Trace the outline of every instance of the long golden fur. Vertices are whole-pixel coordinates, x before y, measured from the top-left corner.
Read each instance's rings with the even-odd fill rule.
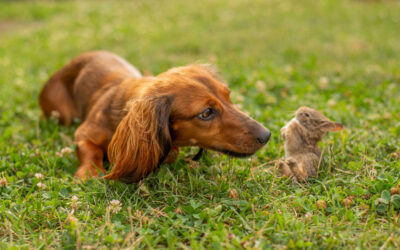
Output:
[[[230,155],[242,157],[251,155],[259,149],[268,141],[270,134],[263,126],[240,111],[232,104],[229,97],[230,91],[211,67],[204,65],[191,65],[174,68],[155,77],[142,77],[138,70],[118,56],[109,52],[101,51],[85,53],[77,57],[53,75],[44,86],[38,101],[44,113],[48,118],[54,111],[60,115],[60,123],[69,126],[75,117],[83,121],[74,134],[77,147],[77,154],[80,164],[75,176],[84,179],[106,172],[103,166],[103,158],[107,156],[112,166],[111,172],[103,178],[132,182],[140,180],[164,162],[172,162],[176,157],[178,148],[184,146],[195,146],[219,151]]]
[[[123,178],[129,180],[137,180],[143,178],[164,160],[166,152],[170,151],[171,145],[171,140],[168,128],[168,115],[170,111],[169,99],[160,100],[151,97],[149,98],[141,98],[131,101],[127,107],[129,111],[119,124],[115,133],[108,147],[108,154],[110,161],[115,164],[110,174],[107,175],[106,178],[113,179]],[[147,163],[148,168],[140,168],[141,163]],[[139,133],[141,136],[137,136]]]

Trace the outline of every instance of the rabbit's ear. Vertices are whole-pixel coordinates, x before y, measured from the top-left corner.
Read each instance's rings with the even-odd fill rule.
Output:
[[[330,121],[328,122],[324,122],[321,126],[320,128],[324,131],[330,131],[334,132],[339,131],[343,129],[343,125],[339,123],[335,122],[330,122]]]

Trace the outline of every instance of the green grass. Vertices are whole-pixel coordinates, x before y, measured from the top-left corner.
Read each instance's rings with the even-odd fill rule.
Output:
[[[324,1],[302,0],[252,0],[150,1],[120,1],[0,2],[0,176],[7,180],[8,186],[0,186],[0,248],[112,248],[140,247],[191,248],[337,248],[400,248],[399,196],[391,196],[389,190],[400,182],[400,84],[400,5],[398,1],[371,2],[335,0]],[[232,100],[271,130],[273,137],[267,145],[250,159],[234,159],[210,151],[198,166],[182,161],[196,150],[185,149],[175,164],[163,166],[139,185],[93,180],[83,183],[77,182],[72,176],[78,163],[74,153],[56,154],[66,147],[73,149],[73,133],[76,127],[67,128],[42,118],[37,99],[41,86],[52,73],[81,52],[101,49],[116,52],[141,69],[157,74],[175,66],[196,62],[210,62],[216,64],[233,91]],[[301,104],[322,110],[329,117],[346,125],[345,131],[328,135],[321,144],[325,158],[320,175],[303,185],[296,185],[278,175],[272,161],[284,155],[279,130]],[[109,207],[110,201],[115,199],[122,203],[122,209],[114,214]],[[347,209],[342,200],[353,195],[353,205]],[[315,203],[322,199],[327,205],[325,210],[318,209]],[[39,180],[34,173],[42,173],[45,179]],[[36,186],[40,181],[47,186],[43,189]],[[234,188],[238,194],[237,198],[230,194]],[[73,195],[78,198],[78,204],[74,206]]]

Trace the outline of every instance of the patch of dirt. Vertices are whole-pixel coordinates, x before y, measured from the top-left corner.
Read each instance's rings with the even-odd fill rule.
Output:
[[[380,3],[385,2],[390,2],[394,0],[355,0],[359,2],[370,3],[375,3],[382,2]]]
[[[28,26],[29,25],[20,21],[14,20],[0,20],[0,37],[8,33],[13,32],[20,29]]]
[[[25,22],[20,20],[4,19],[0,19],[0,37],[4,37],[6,35],[22,31],[27,30],[35,29],[41,26],[41,22]]]

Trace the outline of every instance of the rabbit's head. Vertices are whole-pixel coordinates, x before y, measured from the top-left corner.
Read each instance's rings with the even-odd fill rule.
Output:
[[[339,131],[343,129],[343,127],[340,123],[334,122],[329,119],[319,112],[315,110],[308,107],[303,106],[296,111],[295,118],[299,124],[303,126],[312,137],[320,141],[327,131]]]

